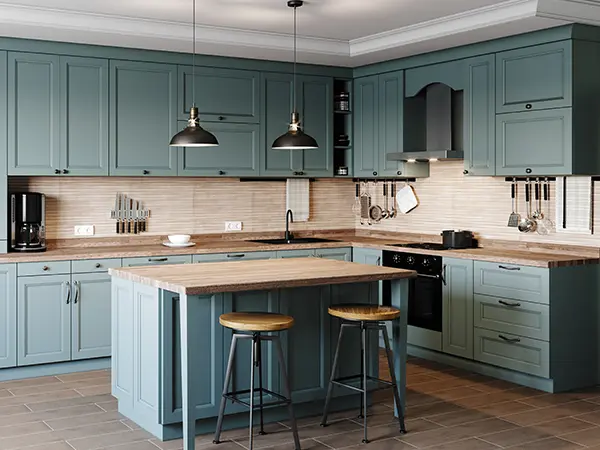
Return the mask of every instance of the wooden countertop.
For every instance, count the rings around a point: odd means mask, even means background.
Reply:
[[[157,256],[222,253],[237,253],[263,251],[277,251],[311,249],[321,249],[348,247],[371,248],[380,250],[403,251],[415,253],[520,265],[545,268],[550,268],[600,263],[600,249],[597,257],[559,253],[519,250],[507,248],[481,248],[439,251],[416,249],[404,249],[389,244],[415,241],[398,238],[382,238],[340,235],[332,238],[337,242],[284,245],[264,244],[241,240],[200,240],[192,247],[175,249],[156,244],[112,246],[70,247],[49,250],[43,253],[27,254],[12,253],[0,255],[0,263],[44,262],[49,261]]]
[[[181,294],[191,295],[298,287],[320,285],[339,284],[408,278],[416,276],[414,271],[317,258],[289,258],[291,259],[236,261],[183,265],[171,265],[114,269],[109,269],[109,273],[113,276]]]

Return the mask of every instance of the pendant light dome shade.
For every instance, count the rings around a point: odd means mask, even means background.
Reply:
[[[217,138],[211,133],[200,126],[198,118],[198,107],[192,107],[190,111],[190,119],[188,119],[188,126],[173,137],[170,142],[170,146],[179,147],[213,147],[219,145]]]
[[[272,145],[272,149],[277,150],[294,150],[317,149],[319,145],[314,138],[303,132],[300,123],[300,119],[296,107],[296,84],[297,40],[297,25],[296,12],[297,8],[302,6],[304,2],[301,0],[289,0],[287,3],[288,7],[294,8],[294,47],[293,86],[293,110],[291,116],[291,121],[287,132],[276,139]]]
[[[287,132],[276,139],[271,147],[276,150],[294,150],[317,149],[318,145],[315,139],[302,131],[300,127],[298,113],[294,112]]]

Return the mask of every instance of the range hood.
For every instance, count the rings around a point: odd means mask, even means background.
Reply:
[[[443,83],[435,83],[427,86],[413,97],[405,98],[404,119],[404,151],[387,154],[387,160],[394,161],[414,162],[444,160],[464,160],[463,141],[463,91],[456,91]]]

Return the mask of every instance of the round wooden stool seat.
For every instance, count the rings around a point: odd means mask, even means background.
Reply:
[[[400,310],[390,306],[369,305],[353,304],[346,305],[340,305],[330,306],[328,309],[329,314],[332,316],[351,321],[387,321],[395,319],[400,316]]]
[[[220,324],[226,327],[234,330],[256,332],[279,331],[288,329],[292,327],[294,323],[293,317],[281,314],[260,312],[236,312],[230,313],[222,314],[219,319]]]

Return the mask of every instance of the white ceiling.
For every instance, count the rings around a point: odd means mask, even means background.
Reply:
[[[600,24],[600,0],[309,0],[298,11],[299,59],[304,62],[350,66],[356,66],[388,59],[574,22]],[[192,0],[8,0],[0,1],[0,34],[7,36],[177,51],[190,51],[191,39]],[[290,60],[291,54],[292,10],[286,6],[286,0],[197,0],[197,37],[198,51],[204,53],[265,59]]]

